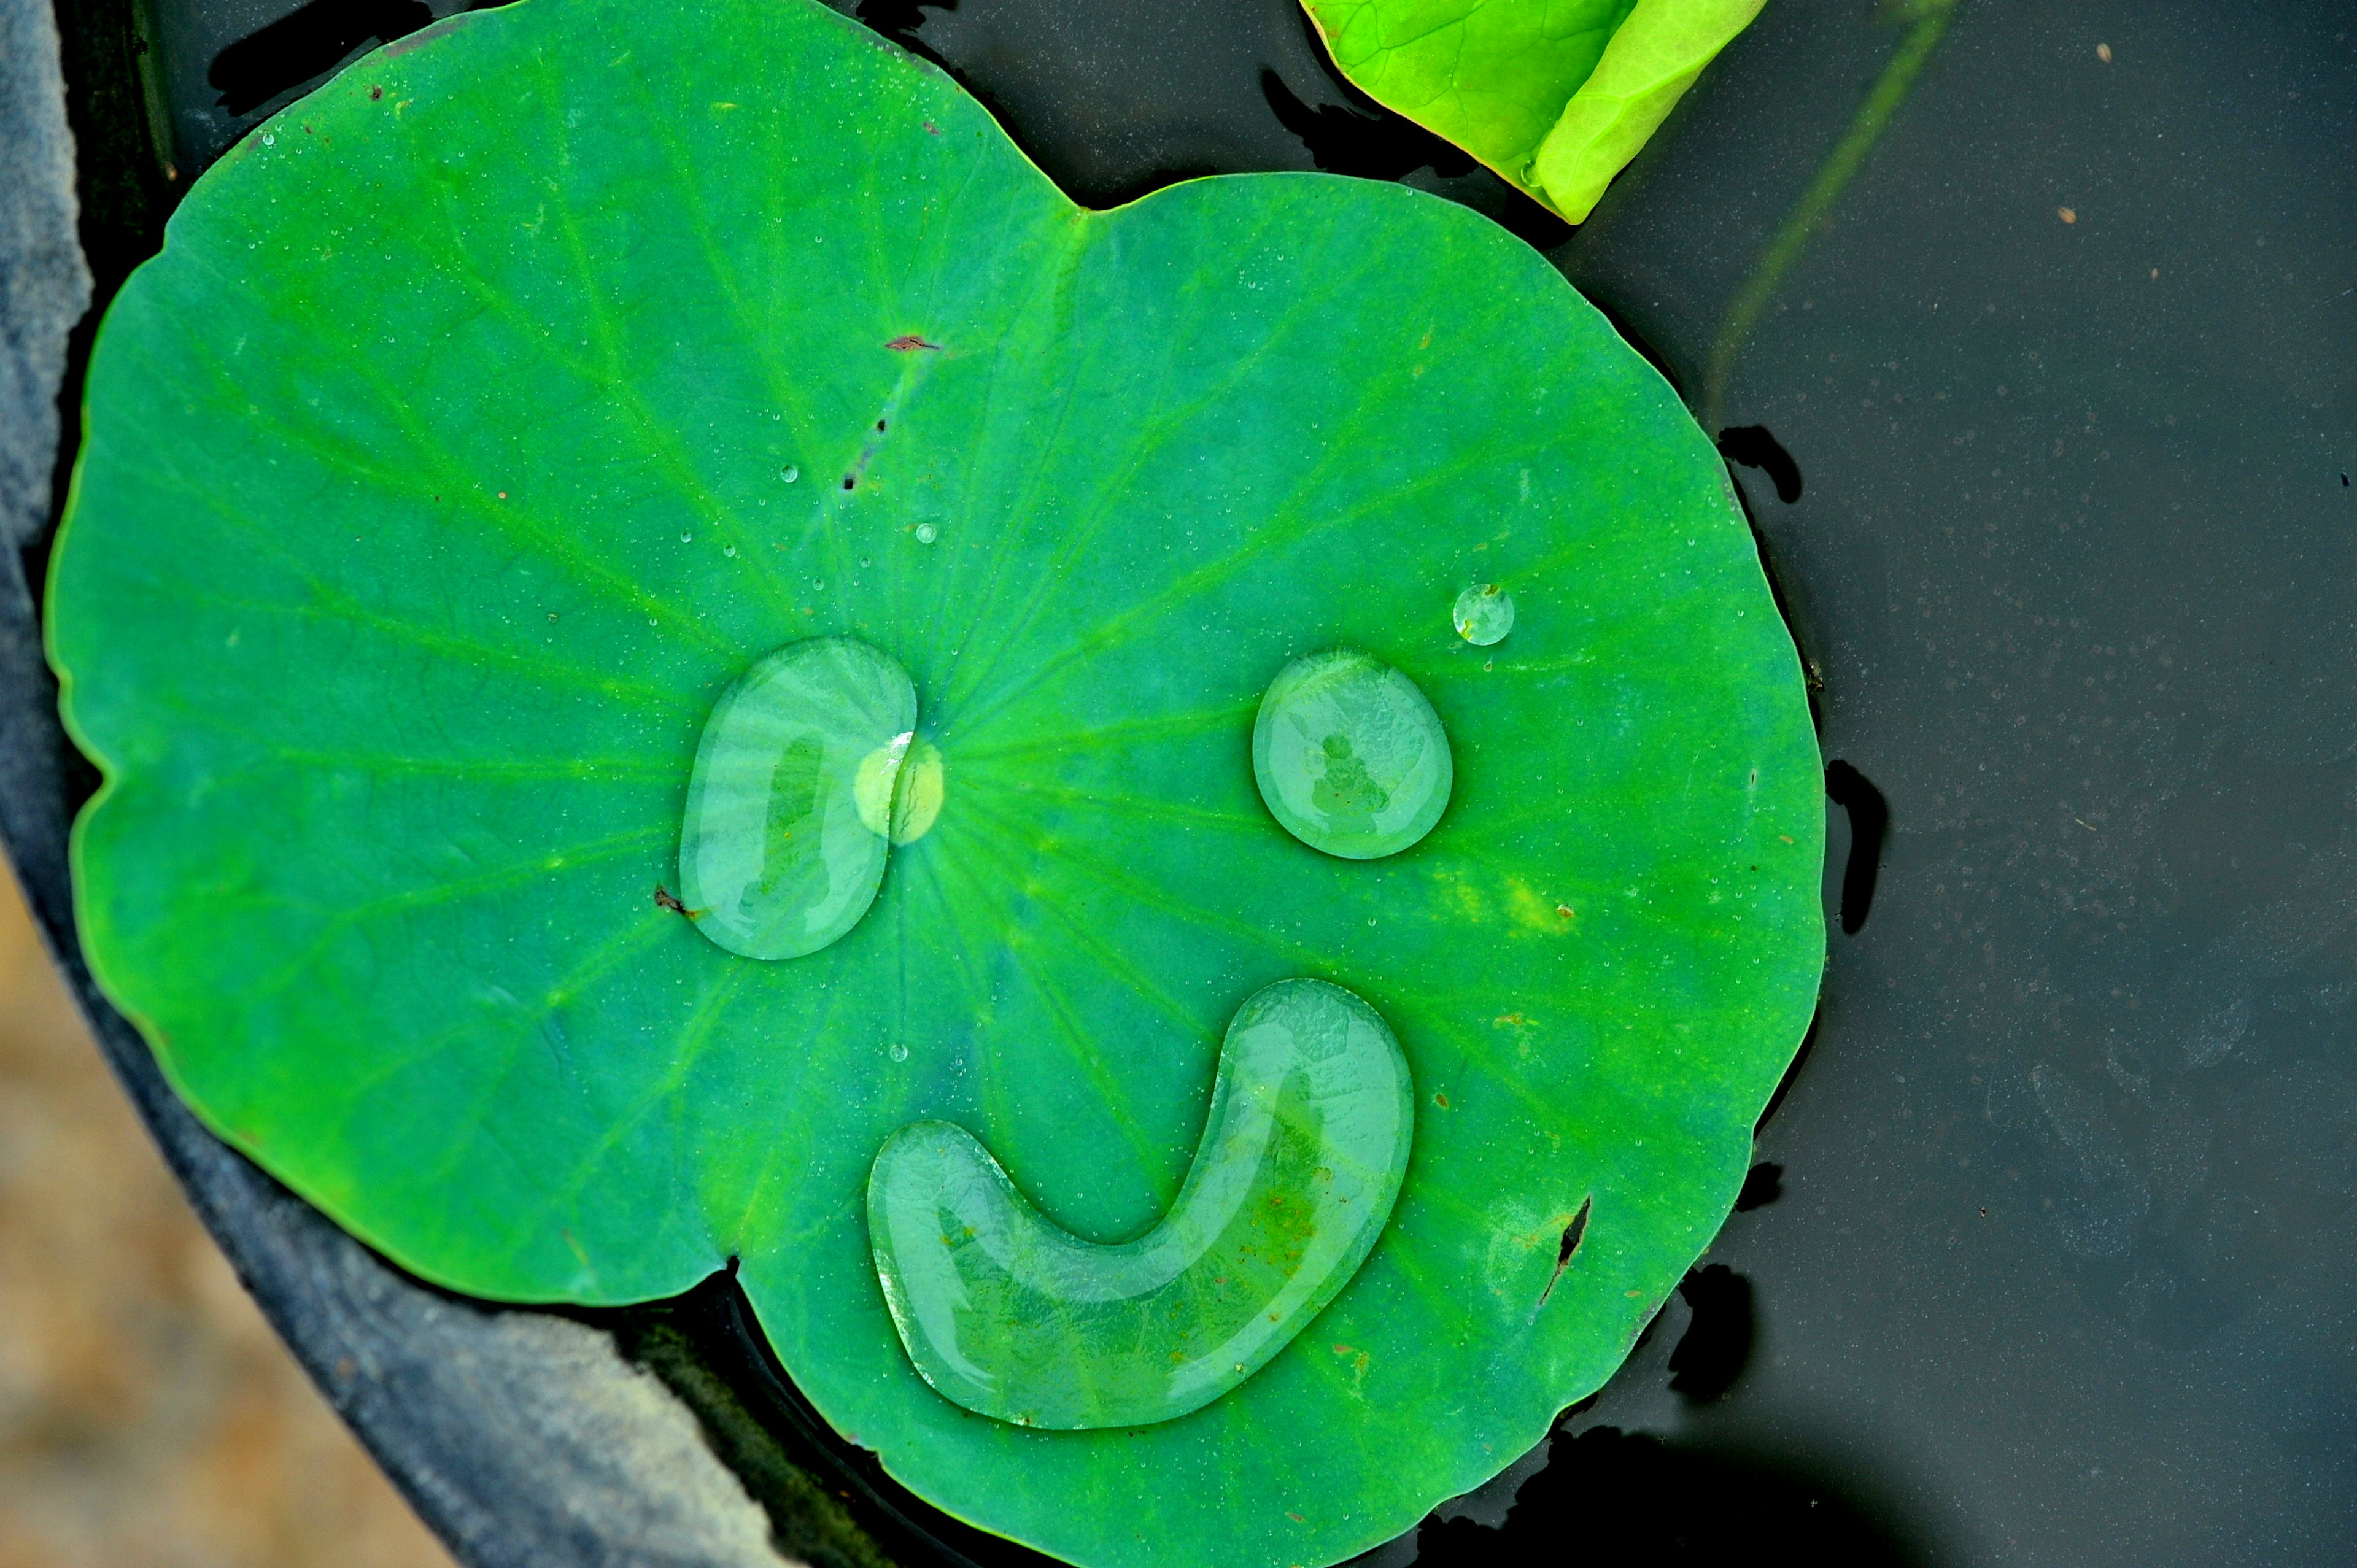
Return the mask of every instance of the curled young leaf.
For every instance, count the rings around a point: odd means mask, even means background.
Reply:
[[[1705,66],[1758,15],[1765,0],[1303,0],[1344,74],[1371,97],[1457,145],[1569,221],[1584,221],[1605,188],[1656,130]]]

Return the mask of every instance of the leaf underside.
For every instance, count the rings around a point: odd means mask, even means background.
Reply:
[[[1391,1535],[1502,1467],[1605,1377],[1728,1211],[1758,1113],[1801,1038],[1821,967],[1819,767],[1795,660],[1713,451],[1668,389],[1534,253],[1471,212],[1398,187],[1307,175],[1203,179],[1103,214],[1071,205],[948,79],[807,0],[530,0],[447,22],[365,60],[248,138],[199,183],[104,322],[89,381],[88,437],[53,572],[49,627],[72,733],[106,774],[74,842],[82,936],[95,971],[206,1122],[359,1235],[425,1278],[495,1299],[619,1304],[677,1294],[732,1258],[771,1345],[822,1412],[919,1493],[971,1521],[1086,1564],[1331,1563]],[[1400,1039],[1420,1099],[1411,1167],[1388,1230],[1345,1292],[1259,1374],[1192,1416],[1134,1432],[1026,1432],[957,1409],[918,1379],[892,1332],[862,1222],[867,1165],[892,1130],[931,1117],[972,1130],[1049,1219],[1098,1242],[1143,1233],[1173,1199],[1200,1133],[1222,1030],[1244,996],[1299,976],[1365,997]],[[828,633],[860,638],[907,669],[943,772],[938,822],[893,852],[875,907],[833,947],[774,964],[725,953],[654,894],[672,876],[689,771],[713,699],[770,650]],[[1408,852],[1361,863],[1318,854],[1271,821],[1254,788],[1249,736],[1264,686],[1297,655],[1359,648],[1412,678],[1447,725],[1457,770],[1448,813]],[[1505,642],[1469,648],[1448,619],[1462,588],[1494,580],[1519,606]],[[1591,1208],[1578,1253],[1555,1279],[1565,1226]]]

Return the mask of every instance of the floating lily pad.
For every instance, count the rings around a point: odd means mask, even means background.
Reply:
[[[762,1329],[816,1407],[920,1493],[972,1521],[1086,1564],[1332,1563],[1500,1469],[1603,1379],[1727,1213],[1759,1113],[1810,1015],[1822,952],[1819,768],[1795,660],[1715,454],[1665,385],[1535,253],[1472,212],[1398,187],[1306,175],[1198,180],[1105,214],[1071,205],[947,78],[806,0],[530,0],[453,19],[362,62],[248,138],[199,184],[103,325],[89,382],[89,435],[54,569],[50,628],[71,726],[107,778],[75,839],[82,936],[96,972],[207,1122],[358,1234],[425,1277],[489,1298],[617,1304],[673,1294],[735,1259]],[[1148,1234],[1176,1200],[1205,1128],[1223,1035],[1247,997],[1295,979],[1360,997],[1398,1041],[1417,1098],[1411,1162],[1388,1227],[1333,1303],[1243,1384],[1189,1414],[1137,1429],[1031,1431],[960,1407],[925,1383],[894,1331],[866,1224],[869,1167],[899,1128],[946,1122],[973,1133],[1045,1220],[1101,1246]],[[907,672],[918,717],[872,814],[893,839],[871,906],[827,946],[768,962],[706,940],[676,877],[699,743],[722,696],[780,648],[848,637]],[[1292,660],[1343,647],[1402,672],[1445,725],[1454,781],[1431,831],[1382,859],[1321,854],[1272,818],[1253,770],[1254,714]],[[1452,619],[1469,582],[1512,595],[1512,635],[1477,648]]]
[[[1585,220],[1611,179],[1633,158],[1702,70],[1759,13],[1765,0],[1303,0],[1344,75],[1369,96],[1458,145],[1572,223]]]

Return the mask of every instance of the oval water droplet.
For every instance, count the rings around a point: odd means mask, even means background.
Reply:
[[[691,776],[680,845],[681,896],[704,935],[732,953],[760,960],[785,960],[822,950],[855,927],[875,899],[888,853],[888,837],[871,823],[870,800],[891,801],[918,714],[914,685],[897,661],[864,643],[845,637],[795,642],[768,654],[722,693],[706,723]]]
[[[888,1053],[890,1059],[896,1062],[907,1061],[909,1055],[909,1048],[905,1043],[895,1041],[888,1047]]]
[[[799,467],[791,465],[784,467],[781,470],[781,479],[788,484],[792,484],[798,481],[800,475]]]
[[[867,1232],[888,1308],[913,1366],[932,1388],[964,1408],[1010,1423],[1064,1431],[1140,1425],[1178,1418],[1226,1394],[1275,1356],[1350,1281],[1383,1230],[1408,1163],[1414,1133],[1414,1089],[1406,1058],[1382,1017],[1356,994],[1318,980],[1282,980],[1248,998],[1233,1017],[1222,1047],[1208,1116],[1191,1166],[1168,1213],[1142,1238],[1108,1246],[1087,1242],[1039,1214],[979,1140],[945,1122],[912,1122],[887,1139],[870,1169]]]
[[[1469,586],[1457,599],[1452,611],[1452,622],[1458,634],[1472,646],[1487,647],[1498,643],[1510,633],[1514,623],[1515,608],[1512,597],[1494,583]]]
[[[682,542],[691,542],[693,538],[692,532],[683,531],[681,536]]]
[[[915,537],[918,542],[929,545],[936,542],[939,536],[939,530],[934,524],[928,522],[918,525],[914,532]]]
[[[730,543],[724,545],[724,555],[730,558],[737,557],[737,550],[735,544]]]
[[[1372,859],[1394,854],[1416,843],[1435,826],[1448,803],[1453,781],[1453,760],[1446,732],[1427,700],[1409,677],[1361,652],[1336,650],[1295,660],[1272,681],[1260,707],[1252,737],[1254,771],[1264,800],[1279,823],[1308,845],[1340,858]]]

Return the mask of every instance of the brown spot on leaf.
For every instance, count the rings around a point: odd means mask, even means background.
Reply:
[[[909,352],[919,350],[940,351],[941,346],[915,334],[905,334],[890,340],[885,345],[888,349],[899,352]]]
[[[685,916],[688,912],[684,905],[662,885],[658,884],[654,890],[654,902],[659,908]]]

